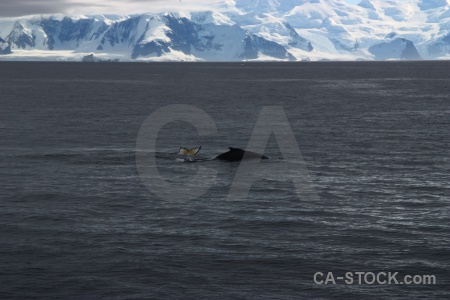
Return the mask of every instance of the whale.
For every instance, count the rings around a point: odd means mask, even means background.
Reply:
[[[190,149],[188,148],[180,147],[179,152],[178,154],[183,155],[185,155],[196,156],[199,151],[201,150],[201,146],[199,147]]]
[[[268,157],[262,154],[261,154],[254,152],[248,151],[241,149],[237,148],[229,147],[229,151],[228,151],[217,156],[217,157],[214,158],[217,159],[225,161],[240,161],[244,158],[244,154],[246,159],[258,158],[263,159],[268,159]]]

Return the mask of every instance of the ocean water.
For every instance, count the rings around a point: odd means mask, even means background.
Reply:
[[[193,63],[119,64],[0,62],[0,299],[403,299],[448,299],[450,282],[450,87],[449,62]],[[298,197],[289,171],[276,178],[256,179],[248,196],[234,201],[226,200],[240,162],[226,162],[210,159],[232,147],[246,148],[261,110],[264,106],[280,106],[284,109],[318,198]],[[188,183],[203,166],[218,171],[210,190],[196,199],[163,200],[148,189],[138,174],[136,163],[137,137],[142,124],[155,111],[171,104],[189,104],[206,112],[216,124],[218,133],[200,136],[193,125],[182,121],[169,122],[159,132],[154,155],[161,175],[165,180],[180,184]],[[355,283],[316,284],[313,276],[318,272],[343,276],[348,272],[398,272],[398,282],[406,275],[435,275],[436,285],[378,284]],[[283,158],[276,136],[272,136],[263,152],[270,157],[268,164],[281,162]],[[195,162],[184,161],[176,154],[180,147],[202,147]]]

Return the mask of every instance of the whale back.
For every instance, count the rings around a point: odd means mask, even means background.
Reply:
[[[229,151],[222,154],[216,157],[216,159],[228,161],[240,161],[244,158],[244,154],[247,158],[255,158],[268,159],[268,157],[262,154],[256,153],[257,152],[246,151],[242,149],[237,148],[229,147]]]

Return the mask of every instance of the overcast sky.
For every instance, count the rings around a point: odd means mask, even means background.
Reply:
[[[179,9],[186,10],[205,8],[205,6],[219,2],[219,0],[128,0],[40,0],[0,0],[0,17],[14,17],[35,14],[54,14],[58,13],[69,14],[84,14],[109,13],[128,14],[153,11],[158,10],[175,10]]]
[[[205,9],[205,7],[220,2],[224,0],[131,0],[41,0],[0,0],[0,17],[15,17],[34,14],[55,14],[59,13],[66,14],[93,14],[100,13],[105,14],[109,13],[126,14],[140,13],[161,10],[192,10]],[[347,2],[354,3],[359,2],[359,0],[346,0]]]

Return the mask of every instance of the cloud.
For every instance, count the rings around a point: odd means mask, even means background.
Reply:
[[[52,3],[52,1],[40,0],[31,1],[27,0],[16,0],[12,1],[8,0],[0,0],[0,16],[5,17],[13,17],[31,14],[54,13],[61,12],[66,7],[67,3],[63,1]]]
[[[0,17],[16,17],[28,15],[53,14],[67,14],[71,15],[76,14],[129,14],[150,12],[157,11],[179,11],[204,10],[211,6],[226,1],[222,0],[130,0],[98,0],[94,1],[90,0],[33,0],[0,0]]]

